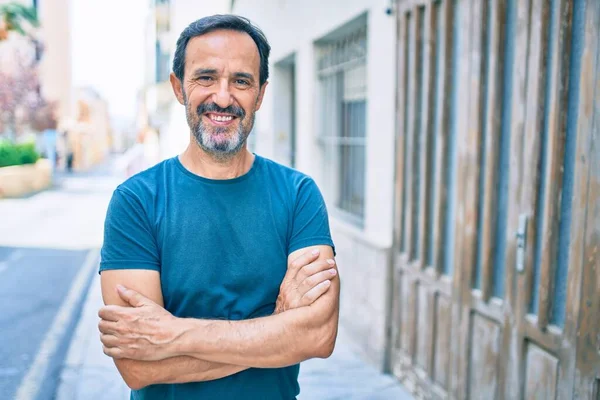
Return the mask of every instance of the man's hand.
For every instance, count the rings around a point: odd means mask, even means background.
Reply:
[[[100,318],[99,327],[105,354],[115,359],[123,358],[146,361],[162,360],[177,355],[168,350],[180,334],[177,330],[177,318],[159,305],[135,291],[119,285],[117,291],[121,299],[132,307],[126,307],[111,305],[100,308],[99,314]],[[335,263],[332,259],[318,260],[320,252],[318,250],[304,253],[291,263],[282,282],[277,300],[275,314],[296,308],[310,305],[330,289],[331,279],[338,274],[334,267]]]
[[[135,291],[119,285],[117,289],[120,297],[132,307],[126,307],[111,305],[102,307],[99,312],[100,321],[99,328],[105,354],[115,359],[125,358],[149,361],[160,360],[174,356],[167,349],[177,339],[178,335],[175,331],[177,318],[159,305]]]
[[[331,284],[331,279],[337,275],[334,259],[318,260],[320,253],[318,249],[309,252],[305,252],[293,261],[288,269],[280,287],[280,292],[277,299],[275,313],[276,314],[292,309],[305,306],[309,306],[325,293],[329,288]]]

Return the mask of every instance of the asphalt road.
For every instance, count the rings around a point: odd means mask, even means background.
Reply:
[[[50,328],[62,303],[68,292],[79,268],[83,265],[87,252],[83,250],[66,250],[0,247],[0,265],[5,266],[0,275],[0,399],[12,399],[36,356],[41,344]],[[44,390],[40,391],[50,395],[54,392],[60,371],[60,362],[66,349],[61,347],[52,358],[48,370],[48,382],[44,382]],[[72,329],[67,329],[63,339],[66,344],[70,338],[68,334]],[[76,315],[68,322],[69,326],[75,322]],[[44,395],[39,398],[53,398]]]
[[[0,199],[0,399],[13,399],[23,386],[33,386],[38,394],[35,399],[52,399],[57,386],[61,366],[76,323],[88,284],[95,271],[83,274],[84,280],[80,295],[73,301],[66,316],[60,313],[88,256],[91,249],[97,249],[101,246],[103,221],[110,196],[114,188],[122,179],[112,174],[112,164],[108,163],[90,173],[58,176],[52,189],[20,199]],[[58,331],[59,337],[49,354],[40,356],[40,352],[44,352],[43,344]],[[44,372],[41,377],[25,382],[33,369]],[[41,359],[43,368],[32,368],[37,358]],[[60,330],[51,332],[57,325],[61,326]]]

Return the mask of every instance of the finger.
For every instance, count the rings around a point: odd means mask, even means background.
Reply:
[[[117,285],[117,291],[120,297],[129,304],[134,307],[140,307],[147,304],[151,303],[151,301],[139,293],[131,289],[128,289],[121,285]]]
[[[305,279],[317,273],[331,269],[335,267],[335,261],[332,259],[327,259],[325,260],[318,260],[305,266],[299,270],[296,277],[297,281],[301,282]]]
[[[318,258],[320,254],[320,250],[318,249],[312,249],[314,250],[304,252],[294,260],[292,262],[290,265],[293,269],[299,269],[312,262]]]
[[[104,354],[114,359],[118,359],[123,358],[123,353],[121,349],[117,347],[108,347],[103,345],[103,350]]]
[[[314,274],[310,276],[303,281],[299,287],[300,293],[304,294],[312,289],[321,283],[327,280],[331,280],[338,272],[333,268]]]
[[[101,319],[109,321],[115,321],[115,322],[120,320],[125,307],[113,305],[103,307],[99,310],[98,315]]]
[[[113,321],[101,320],[100,320],[98,324],[98,328],[101,333],[106,334],[114,334],[118,333],[117,330],[117,323]]]
[[[118,347],[118,346],[120,342],[118,338],[116,336],[104,334],[101,334],[100,339],[103,345],[109,348]]]
[[[327,292],[331,285],[331,280],[325,280],[306,293],[301,299],[301,306],[307,306],[313,303],[325,293]]]

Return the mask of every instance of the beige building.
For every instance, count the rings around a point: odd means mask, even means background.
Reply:
[[[49,101],[58,101],[60,106],[60,114],[62,118],[75,116],[75,102],[72,83],[71,58],[72,58],[70,24],[70,0],[38,0],[34,2],[37,6],[39,19],[41,23],[39,34],[44,44],[44,51],[40,66],[40,77],[42,84],[42,94]]]
[[[57,104],[57,116],[60,130],[68,130],[71,136],[68,142],[74,153],[74,168],[79,169],[87,169],[104,159],[109,148],[110,136],[109,119],[106,102],[92,90],[85,88],[75,88],[72,79],[71,6],[71,0],[19,0],[23,4],[36,8],[41,27],[30,30],[32,37],[38,38],[42,44],[41,59],[37,67],[39,75],[41,94],[46,101]],[[14,45],[30,49],[34,58],[34,47],[30,39],[13,33],[4,45]],[[57,143],[59,151],[64,150],[66,144],[60,141]],[[0,3],[8,3],[8,0],[0,0]]]

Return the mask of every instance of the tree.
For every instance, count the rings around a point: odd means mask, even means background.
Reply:
[[[12,1],[11,3],[0,5],[0,41],[7,39],[9,32],[12,31],[24,36],[30,36],[26,29],[26,22],[33,27],[39,27],[39,22],[36,9],[33,7],[28,7]]]
[[[39,21],[35,7],[28,7],[16,2],[0,5],[0,44],[2,52],[3,62],[0,71],[0,133],[7,131],[9,138],[13,139],[24,123],[36,127],[36,115],[47,106],[41,95],[37,64],[40,60],[43,50],[42,44],[35,36],[31,29],[39,27]],[[13,41],[6,41],[11,31],[23,36],[25,40]]]
[[[23,122],[30,123],[36,118],[36,113],[46,105],[40,93],[40,85],[38,75],[37,66],[17,51],[14,51],[12,58],[16,64],[16,68],[12,68],[12,71],[0,70],[0,122],[8,134],[10,138],[14,138]]]

